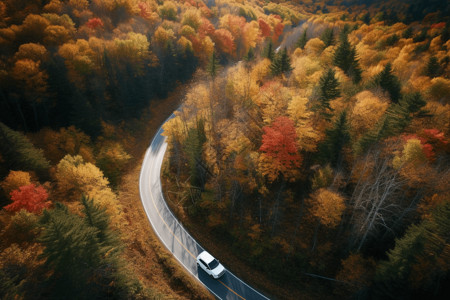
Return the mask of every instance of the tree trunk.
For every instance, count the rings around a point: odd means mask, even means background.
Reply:
[[[315,228],[313,240],[311,251],[312,253],[315,249],[317,241],[318,233],[320,226],[320,222],[318,219],[317,224]]]

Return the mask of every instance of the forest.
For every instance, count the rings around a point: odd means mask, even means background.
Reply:
[[[298,1],[228,0],[0,0],[0,295],[1,299],[209,299],[210,295],[188,279],[167,256],[155,237],[145,240],[150,226],[142,212],[138,190],[139,165],[153,133],[168,115],[180,107],[163,128],[169,144],[161,177],[170,208],[200,242],[209,243],[223,262],[246,281],[274,299],[423,299],[439,299],[450,293],[450,142],[450,13],[447,1],[361,0]]]

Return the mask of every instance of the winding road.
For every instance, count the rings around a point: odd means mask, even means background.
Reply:
[[[220,279],[216,280],[211,278],[202,270],[197,267],[196,262],[196,256],[204,250],[190,235],[177,220],[168,207],[165,200],[162,192],[160,176],[161,167],[165,152],[167,148],[166,138],[162,134],[163,130],[161,127],[155,136],[146,152],[141,169],[139,186],[141,199],[148,218],[154,230],[162,242],[173,254],[178,261],[196,278],[210,290],[210,292],[220,299],[269,299],[238,278],[228,270]]]

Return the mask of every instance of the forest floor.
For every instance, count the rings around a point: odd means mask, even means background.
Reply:
[[[139,178],[142,161],[146,150],[153,136],[167,117],[179,106],[184,91],[182,86],[163,100],[152,101],[149,109],[134,126],[139,136],[130,151],[134,159],[123,176],[122,181],[118,189],[119,200],[124,209],[124,214],[128,223],[123,231],[123,238],[125,245],[124,255],[129,269],[143,284],[147,291],[147,295],[151,295],[152,299],[213,299],[210,293],[196,280],[189,275],[177,262],[156,236],[148,220],[142,205],[139,192]]]

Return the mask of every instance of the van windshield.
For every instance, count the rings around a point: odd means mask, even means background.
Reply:
[[[211,270],[215,269],[219,264],[219,263],[215,258],[213,261],[209,263],[209,266]]]

